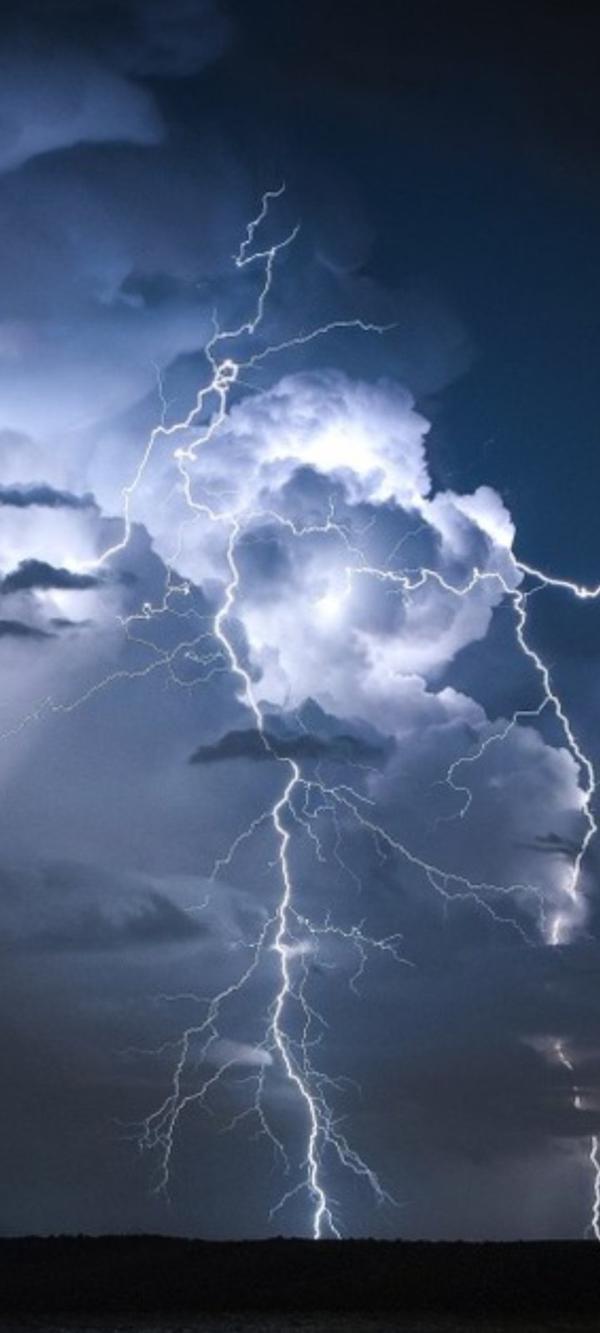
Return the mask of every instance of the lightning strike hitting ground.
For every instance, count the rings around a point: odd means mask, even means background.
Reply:
[[[149,662],[137,670],[110,673],[70,704],[44,699],[8,736],[48,712],[71,712],[101,690],[123,680],[136,681],[163,669],[177,685],[195,685],[227,672],[237,683],[237,698],[250,714],[268,760],[282,776],[277,797],[242,830],[214,865],[214,880],[233,863],[241,848],[266,831],[273,845],[279,892],[255,939],[245,944],[250,956],[237,977],[213,997],[164,995],[164,1003],[186,1000],[204,1007],[203,1017],[151,1053],[173,1061],[170,1088],[160,1106],[145,1119],[137,1142],[156,1159],[155,1189],[167,1195],[178,1126],[190,1107],[210,1109],[210,1097],[241,1065],[236,1055],[218,1058],[230,1006],[262,973],[273,988],[264,1030],[255,1048],[256,1071],[237,1079],[237,1087],[249,1090],[246,1106],[230,1120],[229,1129],[251,1118],[271,1145],[291,1183],[271,1210],[272,1218],[299,1195],[307,1197],[312,1237],[340,1236],[342,1223],[328,1183],[335,1163],[368,1185],[378,1203],[393,1202],[376,1174],[344,1135],[331,1103],[346,1083],[329,1077],[315,1062],[326,1021],[311,1002],[309,962],[334,943],[356,959],[348,984],[356,994],[369,957],[386,955],[402,966],[413,965],[400,951],[401,936],[372,937],[361,922],[339,927],[328,910],[316,921],[302,907],[302,885],[296,882],[293,865],[295,840],[305,839],[322,865],[333,833],[333,857],[339,871],[360,885],[359,877],[342,855],[344,830],[349,824],[368,838],[381,858],[395,857],[415,871],[447,908],[467,900],[501,927],[515,931],[530,945],[540,937],[555,947],[568,941],[583,920],[581,880],[585,857],[597,829],[593,808],[597,784],[593,766],[580,744],[545,662],[529,641],[529,598],[550,587],[582,600],[600,599],[600,586],[590,588],[542,573],[507,552],[512,576],[473,567],[465,582],[456,586],[431,567],[398,567],[405,544],[422,529],[409,532],[393,547],[386,567],[372,565],[336,517],[333,498],[325,523],[301,525],[270,508],[227,504],[227,497],[195,498],[193,469],[201,450],[216,438],[227,419],[232,392],[243,374],[277,353],[299,347],[341,328],[382,335],[385,327],[358,320],[337,320],[243,355],[232,355],[240,341],[253,339],[262,325],[277,262],[299,234],[297,225],[280,242],[254,249],[256,237],[285,186],[266,192],[234,259],[238,271],[257,266],[261,281],[251,316],[233,329],[221,330],[216,316],[205,352],[209,375],[187,416],[168,426],[167,404],[159,376],[162,418],[149,437],[132,480],[122,490],[123,529],[120,538],[80,569],[99,570],[128,547],[132,533],[133,505],[155,452],[166,446],[177,469],[186,511],[170,561],[162,603],[144,606],[121,621],[130,640],[151,654]],[[409,602],[434,583],[447,597],[467,599],[483,584],[494,585],[513,607],[516,642],[539,684],[539,703],[520,710],[468,753],[451,762],[444,780],[459,804],[449,818],[465,819],[473,801],[467,775],[492,747],[502,745],[522,722],[536,723],[547,712],[554,715],[579,774],[585,831],[562,886],[563,904],[548,916],[539,885],[477,882],[421,858],[375,819],[371,797],[345,783],[328,783],[279,751],[268,733],[264,711],[230,628],[242,581],[237,557],[240,541],[266,520],[287,530],[294,543],[318,533],[332,540],[343,554],[344,587],[334,602],[348,598],[356,581],[370,579],[384,583]],[[179,607],[190,592],[190,583],[175,573],[186,526],[202,521],[224,532],[227,570],[221,602],[212,619]],[[273,1125],[269,1104],[269,1083],[281,1078],[294,1098],[304,1130],[298,1161]],[[142,626],[174,614],[195,629],[169,651],[158,648]],[[588,1148],[594,1187],[589,1231],[600,1241],[600,1147],[595,1136]],[[563,1040],[554,1042],[554,1057],[573,1078],[573,1106],[582,1109],[574,1063]],[[519,914],[527,902],[536,907],[538,935],[525,928]],[[182,661],[199,667],[191,680],[179,672]],[[327,614],[331,593],[324,594],[322,610]]]

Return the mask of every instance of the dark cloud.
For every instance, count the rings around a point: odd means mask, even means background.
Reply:
[[[59,508],[72,509],[88,509],[96,506],[92,495],[77,496],[67,491],[58,490],[44,483],[23,486],[0,486],[0,506],[6,506],[19,509],[24,509],[34,506],[53,509]]]
[[[4,577],[0,586],[0,590],[5,594],[9,594],[32,590],[58,590],[85,591],[98,587],[99,579],[92,574],[79,574],[64,568],[57,568],[43,561],[35,559],[27,559],[20,562],[19,566]]]
[[[90,620],[75,621],[66,617],[51,617],[49,622],[53,628],[61,630],[64,629],[78,629],[87,628],[94,623]]]
[[[131,0],[122,22],[122,33],[114,48],[115,57],[132,75],[175,78],[188,77],[199,72],[223,53],[233,35],[233,23],[215,0],[137,0]]]
[[[49,623],[53,629],[60,631],[75,630],[80,630],[89,628],[93,625],[93,621],[87,619],[75,621],[66,617],[51,617]]]
[[[165,137],[166,127],[153,94],[137,82],[137,77],[190,77],[219,57],[228,45],[232,25],[213,0],[127,0],[117,7],[109,0],[77,5],[61,0],[51,10],[33,3],[17,7],[9,0],[3,12],[3,41],[0,46],[2,135],[0,146],[0,171],[10,171],[39,156],[82,144],[125,143],[154,146]]]
[[[325,760],[340,764],[351,763],[382,767],[394,750],[394,741],[377,744],[348,733],[327,737],[303,732],[294,736],[279,735],[266,728],[261,737],[255,729],[247,729],[229,732],[218,741],[211,744],[199,746],[188,761],[196,765],[234,759],[267,760],[275,758],[316,761]]]
[[[209,932],[205,924],[179,907],[162,894],[155,892],[149,894],[146,901],[118,917],[95,904],[73,911],[70,917],[31,934],[21,945],[27,949],[62,952],[110,951],[129,948],[146,948],[197,941],[206,937]]]
[[[163,138],[162,120],[149,93],[102,64],[91,54],[62,45],[55,39],[46,50],[35,44],[29,47],[17,42],[9,46],[5,45],[0,51],[2,78],[0,93],[3,133],[0,148],[0,171],[9,172],[35,158],[83,143],[128,142],[154,145]]]
[[[18,620],[12,619],[0,619],[0,639],[6,639],[45,640],[52,637],[47,631]]]
[[[114,0],[56,0],[50,13],[43,0],[28,0],[22,4],[7,0],[3,10],[5,33],[16,39],[34,31],[41,47],[44,34],[46,48],[51,41],[76,47],[80,53],[92,51],[105,64],[137,77],[153,76],[174,78],[187,77],[200,71],[225,50],[234,30],[232,18],[217,0],[120,0],[117,5]]]
[[[552,856],[559,856],[571,861],[575,859],[579,850],[579,844],[557,833],[551,833],[539,836],[529,844],[525,844],[540,853]]]

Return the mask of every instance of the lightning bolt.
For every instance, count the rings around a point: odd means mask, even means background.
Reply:
[[[234,556],[241,529],[238,518],[231,518],[227,555],[230,576],[223,600],[213,622],[213,633],[240,685],[240,699],[250,711],[268,757],[284,768],[282,792],[271,808],[240,834],[217,868],[230,864],[240,845],[267,821],[275,833],[281,892],[275,913],[268,919],[252,949],[251,962],[238,979],[209,1002],[205,1020],[186,1029],[176,1046],[177,1054],[170,1092],[161,1106],[146,1119],[139,1142],[142,1148],[160,1152],[157,1190],[167,1193],[175,1132],[182,1113],[192,1104],[205,1106],[208,1095],[234,1067],[236,1061],[225,1061],[192,1092],[184,1091],[184,1078],[193,1047],[195,1062],[206,1062],[219,1036],[219,1021],[225,1002],[242,991],[253,976],[266,950],[272,948],[278,959],[279,982],[269,1014],[268,1027],[262,1045],[265,1062],[255,1080],[255,1097],[247,1111],[232,1120],[233,1127],[249,1114],[257,1116],[260,1131],[268,1137],[289,1170],[288,1154],[269,1124],[264,1105],[264,1070],[270,1058],[277,1058],[305,1113],[308,1131],[300,1182],[287,1191],[271,1212],[271,1218],[301,1191],[307,1192],[312,1204],[312,1234],[316,1240],[327,1234],[340,1237],[332,1205],[323,1182],[323,1157],[326,1150],[333,1152],[342,1166],[367,1182],[379,1203],[393,1201],[373,1170],[350,1145],[338,1126],[326,1094],[327,1085],[340,1086],[316,1068],[310,1054],[313,1028],[324,1021],[312,1007],[306,995],[307,972],[305,958],[320,940],[333,937],[348,943],[358,952],[358,964],[349,984],[355,990],[370,951],[386,952],[399,962],[408,963],[398,954],[399,936],[376,939],[365,934],[360,924],[344,930],[325,920],[322,926],[297,912],[290,860],[290,822],[307,823],[306,802],[300,814],[295,807],[296,794],[310,787],[296,762],[276,754],[266,734],[264,715],[256,698],[248,671],[243,666],[226,630],[239,586],[239,570]],[[292,1004],[301,1012],[301,1035],[294,1040],[287,1025],[287,1012]],[[317,784],[320,794],[329,795],[321,783]]]
[[[326,1094],[327,1085],[340,1086],[316,1069],[310,1054],[314,1026],[324,1022],[307,1000],[306,946],[310,952],[321,939],[335,937],[358,951],[358,965],[349,982],[353,990],[363,973],[369,950],[389,953],[399,962],[398,937],[372,939],[357,924],[346,932],[326,921],[322,927],[297,913],[290,859],[290,822],[308,824],[306,809],[300,814],[295,809],[296,792],[307,785],[296,762],[277,755],[267,739],[263,712],[227,629],[241,581],[235,553],[240,535],[255,516],[217,510],[193,498],[191,469],[199,449],[213,438],[225,421],[231,391],[241,372],[282,351],[305,344],[340,328],[382,333],[385,327],[358,320],[337,320],[268,347],[240,362],[220,354],[222,345],[256,333],[263,319],[277,257],[296,238],[297,226],[283,240],[263,249],[252,249],[255,234],[268,215],[269,205],[283,193],[284,187],[264,193],[258,215],[250,221],[235,260],[238,270],[262,261],[263,276],[253,315],[234,329],[221,331],[215,316],[213,335],[204,350],[212,376],[183,421],[165,425],[165,398],[160,384],[161,420],[150,435],[132,481],[122,491],[124,524],[121,538],[85,567],[99,568],[127,547],[131,534],[131,506],[158,442],[192,431],[212,399],[217,405],[207,424],[196,430],[192,441],[174,448],[173,456],[182,479],[184,499],[194,518],[204,515],[210,522],[226,524],[229,530],[226,558],[229,571],[224,597],[211,625],[211,635],[221,649],[201,659],[212,670],[227,668],[239,684],[239,700],[249,709],[268,756],[284,769],[284,785],[275,804],[238,837],[218,867],[228,866],[242,843],[267,821],[275,833],[281,892],[277,906],[251,947],[251,961],[239,978],[210,1001],[203,1022],[188,1027],[174,1046],[176,1056],[170,1091],[162,1105],[145,1120],[139,1139],[140,1148],[158,1152],[160,1161],[156,1189],[167,1194],[175,1132],[181,1116],[190,1105],[206,1106],[210,1093],[236,1065],[234,1060],[224,1061],[192,1091],[183,1090],[192,1051],[195,1063],[205,1064],[218,1040],[220,1017],[226,1002],[246,988],[268,948],[277,955],[279,979],[262,1047],[265,1063],[253,1081],[255,1094],[250,1106],[230,1123],[232,1127],[251,1114],[290,1170],[288,1154],[267,1120],[263,1099],[266,1063],[276,1057],[304,1112],[308,1130],[300,1181],[287,1191],[271,1212],[272,1217],[296,1195],[306,1191],[311,1201],[313,1238],[340,1234],[323,1178],[323,1152],[330,1149],[344,1167],[368,1183],[379,1202],[392,1201],[374,1172],[351,1146],[336,1121]],[[162,605],[143,607],[142,617],[148,620],[171,609],[171,595],[183,588],[170,582],[181,543],[181,529],[177,547],[170,562],[167,587]],[[172,664],[183,647],[188,657],[205,635],[158,656],[139,675]],[[293,1004],[301,1013],[301,1034],[297,1040],[291,1036],[286,1015]],[[279,515],[270,515],[300,535],[317,528],[298,529]],[[343,531],[332,521],[319,531]],[[115,673],[92,690],[114,683]],[[124,621],[128,631],[140,613]],[[169,1042],[156,1053],[163,1053],[174,1045]],[[91,690],[75,706],[90,697]]]
[[[132,532],[134,501],[157,449],[167,448],[178,474],[187,513],[169,560],[163,598],[120,620],[128,638],[151,656],[139,669],[111,672],[70,703],[44,699],[5,736],[13,735],[48,712],[70,713],[107,687],[165,671],[177,686],[196,685],[224,672],[235,681],[237,698],[252,718],[266,757],[281,776],[278,796],[234,840],[212,869],[215,880],[232,863],[240,849],[266,829],[274,843],[278,896],[255,938],[243,945],[250,955],[238,976],[212,998],[193,995],[162,996],[163,1002],[187,1001],[203,1007],[202,1018],[150,1053],[171,1060],[171,1081],[165,1098],[136,1131],[139,1147],[156,1157],[155,1190],[167,1196],[177,1131],[182,1117],[192,1106],[210,1111],[211,1094],[240,1070],[237,1056],[218,1057],[228,1010],[274,960],[276,980],[257,1053],[258,1071],[236,1081],[251,1092],[246,1107],[231,1119],[228,1129],[252,1118],[289,1176],[294,1168],[297,1176],[271,1210],[272,1218],[300,1194],[309,1200],[311,1235],[316,1239],[341,1234],[336,1201],[328,1190],[328,1163],[333,1161],[367,1185],[378,1203],[395,1202],[342,1130],[331,1103],[347,1080],[333,1080],[318,1067],[316,1054],[327,1023],[311,1002],[309,961],[335,943],[356,958],[348,986],[356,994],[370,956],[388,956],[403,967],[413,965],[401,952],[401,936],[372,937],[361,921],[344,928],[327,914],[319,921],[306,916],[292,867],[293,836],[306,837],[320,863],[328,863],[323,827],[331,829],[336,867],[360,889],[360,879],[342,855],[344,829],[350,825],[370,840],[379,858],[395,857],[412,867],[447,909],[467,901],[501,927],[516,931],[528,943],[535,942],[518,917],[522,902],[534,900],[542,937],[553,947],[566,942],[582,917],[581,877],[586,855],[598,828],[593,811],[597,782],[592,762],[582,748],[548,667],[530,641],[528,610],[531,596],[551,587],[582,600],[600,599],[600,586],[588,587],[546,574],[520,560],[507,549],[512,575],[473,567],[463,584],[452,584],[433,568],[401,566],[405,546],[425,525],[425,521],[395,545],[384,568],[371,565],[330,504],[326,522],[302,526],[274,510],[250,510],[194,497],[193,468],[199,453],[225,425],[233,392],[244,374],[271,358],[343,328],[380,336],[388,327],[357,319],[335,320],[256,350],[253,341],[262,326],[278,260],[299,235],[296,225],[282,239],[262,248],[254,245],[271,207],[284,194],[285,185],[265,193],[233,260],[237,270],[255,269],[260,273],[258,293],[250,315],[233,329],[221,330],[217,315],[204,350],[208,374],[186,416],[170,424],[161,376],[157,370],[161,416],[146,442],[132,478],[121,490],[123,528],[118,539],[80,569],[100,570],[128,547]],[[494,585],[513,608],[516,642],[540,686],[537,706],[518,710],[469,754],[457,757],[449,767],[444,781],[460,803],[451,818],[466,818],[473,795],[465,776],[493,746],[501,745],[521,723],[538,721],[546,711],[554,715],[579,772],[585,830],[562,887],[564,905],[547,918],[542,891],[537,885],[477,882],[420,857],[375,819],[372,799],[348,784],[328,784],[317,770],[310,776],[271,741],[262,707],[231,631],[241,579],[236,553],[241,539],[265,519],[285,527],[297,542],[318,532],[339,543],[344,556],[345,597],[358,579],[379,580],[408,600],[433,583],[449,597],[466,599],[483,585]],[[227,574],[221,604],[209,618],[184,605],[192,587],[175,573],[186,525],[202,521],[220,527],[226,535]],[[301,1159],[296,1168],[268,1112],[267,1081],[270,1068],[276,1067],[295,1099],[305,1127]],[[161,650],[143,628],[165,615],[180,617],[187,629],[175,648]],[[588,1148],[594,1187],[589,1231],[600,1241],[600,1144],[594,1135]],[[573,1078],[573,1106],[582,1109],[574,1064],[563,1041],[555,1041],[554,1056]],[[199,668],[191,679],[179,673],[182,660]],[[251,349],[243,356],[235,350],[246,339]]]
[[[596,1241],[600,1241],[600,1144],[598,1136],[591,1136],[589,1158],[592,1167],[593,1175],[593,1195],[592,1208],[589,1226],[589,1231]]]
[[[532,664],[541,686],[541,700],[536,710],[519,710],[499,732],[487,738],[474,754],[455,761],[447,772],[447,783],[456,791],[454,777],[459,764],[476,763],[491,745],[503,741],[523,717],[539,717],[547,707],[552,710],[562,729],[567,748],[575,760],[580,774],[585,829],[563,887],[568,909],[556,911],[549,922],[549,943],[553,946],[560,945],[581,916],[581,875],[586,854],[598,829],[593,809],[597,786],[595,772],[592,762],[582,749],[563,703],[552,682],[550,669],[528,640],[528,599],[534,592],[549,587],[559,589],[581,600],[597,600],[600,596],[600,585],[589,587],[548,575],[514,558],[515,572],[536,582],[530,591],[512,590],[501,580],[503,589],[512,600],[516,616],[516,637],[522,653]],[[593,1175],[592,1209],[588,1230],[600,1242],[600,1142],[597,1136],[591,1136],[589,1158]],[[562,1042],[556,1041],[555,1052],[558,1062],[574,1076],[575,1067]],[[463,787],[458,789],[466,798],[458,813],[462,818],[468,809],[471,799],[470,789]],[[582,1109],[581,1097],[575,1082],[572,1091],[572,1104],[577,1111]]]
[[[516,711],[507,723],[481,743],[472,754],[460,757],[449,766],[446,776],[447,785],[464,799],[454,817],[464,818],[471,804],[472,793],[470,788],[455,782],[457,771],[461,766],[476,764],[491,746],[503,742],[522,720],[539,718],[546,709],[552,710],[562,730],[568,752],[574,757],[579,772],[585,830],[562,888],[567,901],[566,908],[555,912],[548,923],[547,942],[554,947],[564,943],[582,915],[581,880],[583,865],[590,845],[598,830],[593,808],[597,787],[596,774],[591,760],[581,747],[569,716],[559,694],[553,685],[550,669],[528,639],[528,601],[533,594],[545,588],[559,589],[582,601],[600,599],[600,585],[588,586],[550,575],[519,560],[511,554],[515,578],[534,581],[529,591],[518,585],[512,587],[500,573],[474,569],[465,584],[459,587],[449,583],[435,570],[423,568],[412,574],[368,567],[346,569],[347,580],[359,573],[401,585],[405,593],[413,593],[431,579],[453,596],[466,597],[480,582],[496,580],[513,606],[516,620],[516,639],[522,654],[532,665],[541,686],[541,699],[536,708]],[[593,1174],[593,1199],[588,1231],[600,1242],[600,1141],[598,1136],[591,1136],[589,1158]],[[555,1054],[560,1064],[574,1074],[575,1068],[561,1041],[555,1042]],[[577,1111],[583,1108],[576,1083],[572,1092],[572,1104]]]

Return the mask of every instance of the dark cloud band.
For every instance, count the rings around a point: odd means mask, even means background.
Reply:
[[[89,494],[78,496],[67,491],[58,490],[44,483],[34,485],[24,486],[0,486],[0,506],[22,509],[33,507],[56,509],[63,508],[75,510],[93,508],[95,504],[93,497]]]
[[[93,575],[75,573],[65,568],[57,568],[43,561],[31,559],[22,561],[15,570],[5,576],[1,585],[1,591],[5,594],[36,590],[59,590],[82,591],[90,590],[98,586],[99,580]]]

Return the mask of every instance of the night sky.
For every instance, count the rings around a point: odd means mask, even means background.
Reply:
[[[0,765],[1,1233],[150,1231],[218,1238],[288,1235],[530,1239],[600,1233],[600,951],[594,771],[599,765],[600,596],[597,532],[600,346],[598,8],[581,2],[471,5],[430,0],[3,0],[0,94]]]

